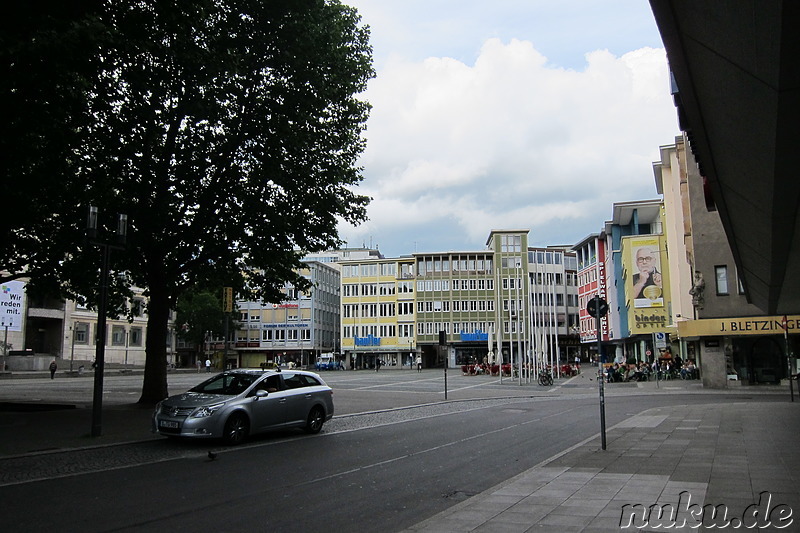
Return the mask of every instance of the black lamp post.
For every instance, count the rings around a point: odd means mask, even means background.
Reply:
[[[99,211],[97,207],[89,206],[87,225],[87,235],[89,243],[100,248],[102,255],[99,302],[98,307],[98,319],[96,341],[95,371],[94,380],[91,436],[96,437],[101,435],[102,403],[105,346],[106,340],[106,323],[108,288],[109,266],[111,250],[116,249],[121,250],[125,248],[127,231],[127,215],[123,214],[118,215],[117,227],[113,242],[98,237],[98,217]]]

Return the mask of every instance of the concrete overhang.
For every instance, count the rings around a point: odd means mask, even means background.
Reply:
[[[788,314],[800,311],[800,220],[797,213],[800,202],[800,180],[797,175],[800,132],[800,3],[795,0],[649,0],[665,46],[676,89],[674,93],[681,129],[685,131],[718,211],[749,301],[768,314]]]
[[[660,217],[662,200],[640,200],[642,201],[622,202],[613,203],[613,209],[612,220],[608,221],[613,225],[624,226],[630,225],[633,220],[635,214],[638,223],[645,224],[651,224],[658,221]]]

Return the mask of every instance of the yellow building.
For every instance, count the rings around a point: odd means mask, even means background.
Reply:
[[[341,261],[341,351],[347,355],[346,363],[351,368],[374,368],[378,360],[387,365],[410,365],[415,348],[414,279],[414,258],[382,258]]]

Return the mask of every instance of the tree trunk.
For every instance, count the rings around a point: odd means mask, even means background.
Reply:
[[[138,403],[143,404],[154,404],[168,396],[167,373],[167,337],[170,308],[170,300],[165,287],[151,287],[148,308],[148,314],[145,370],[141,396]]]

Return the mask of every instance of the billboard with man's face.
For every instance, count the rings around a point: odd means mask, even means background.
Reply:
[[[637,237],[628,240],[631,261],[629,270],[632,274],[629,281],[630,297],[634,304],[634,308],[664,308],[664,279],[661,267],[662,262],[659,241],[659,237]]]

